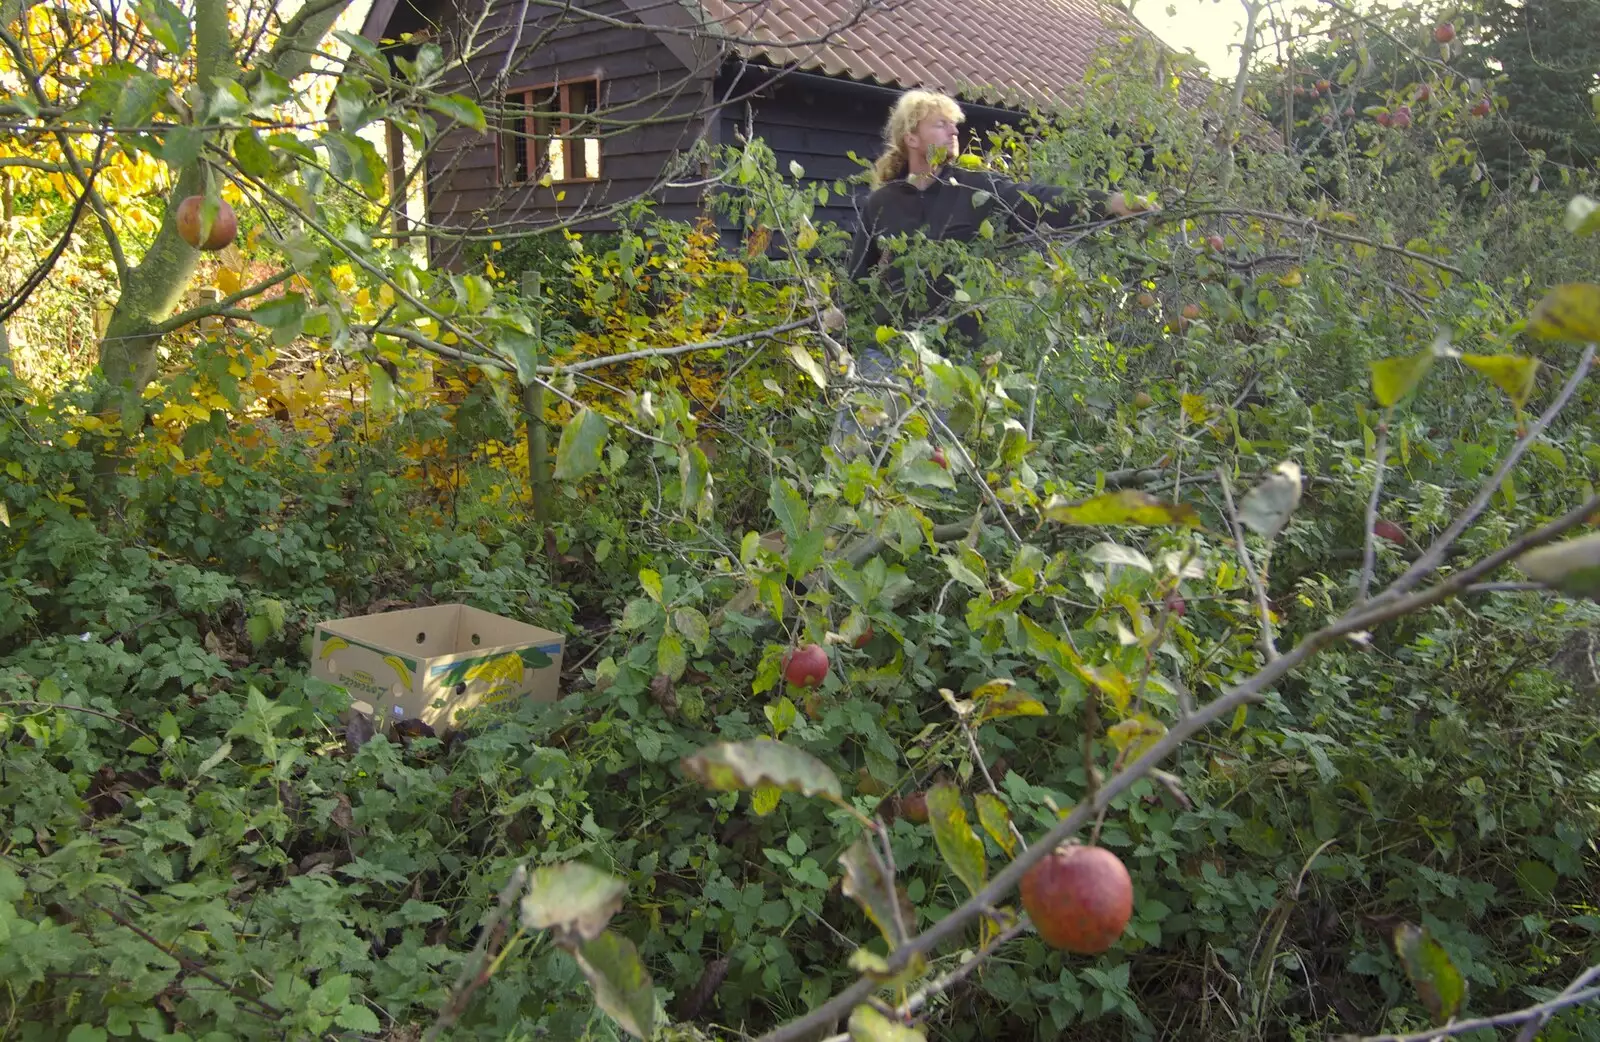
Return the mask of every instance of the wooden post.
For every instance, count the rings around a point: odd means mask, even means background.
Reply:
[[[522,394],[526,431],[531,503],[535,518],[542,532],[548,522],[551,497],[551,471],[547,442],[547,432],[543,417],[544,407],[544,388],[539,382],[531,382],[522,388]],[[541,291],[541,275],[537,272],[523,272],[522,283],[523,296],[534,304],[535,366],[544,355],[542,336],[542,319],[544,303]]]

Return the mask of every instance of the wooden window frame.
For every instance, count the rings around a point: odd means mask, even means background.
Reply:
[[[587,76],[522,86],[505,92],[501,100],[506,108],[520,103],[528,107],[521,117],[521,137],[515,140],[515,146],[524,150],[524,165],[529,175],[520,180],[507,167],[508,121],[495,136],[495,166],[497,183],[504,185],[524,185],[538,183],[548,172],[548,143],[558,139],[564,143],[563,155],[568,171],[575,166],[569,144],[593,138],[597,141],[594,176],[577,176],[551,177],[551,186],[596,183],[604,179],[604,150],[598,128],[588,135],[574,136],[574,128],[583,121],[573,118],[574,109],[571,103],[571,87],[586,86],[592,91],[593,105],[591,112],[599,111],[602,81],[599,76]],[[539,142],[535,136],[539,114],[533,107],[536,100],[553,96],[556,111],[566,114],[555,120],[548,140]]]

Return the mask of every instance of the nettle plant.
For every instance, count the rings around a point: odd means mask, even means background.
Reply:
[[[776,460],[766,499],[777,529],[745,534],[736,558],[718,562],[747,592],[708,618],[695,605],[705,592],[693,582],[647,570],[621,624],[642,637],[625,657],[602,661],[598,672],[611,691],[667,697],[690,671],[713,670],[712,647],[759,653],[749,688],[769,733],[710,744],[680,760],[682,775],[713,793],[707,808],[724,822],[736,809],[728,794],[747,793],[754,816],[818,804],[835,834],[829,860],[799,836],[767,858],[818,892],[838,884],[872,926],[849,959],[852,982],[762,1038],[767,1042],[819,1037],[845,1024],[850,1040],[912,1040],[939,997],[1028,929],[1069,954],[1094,955],[1125,938],[1159,937],[1123,862],[1101,839],[1125,846],[1153,805],[1192,806],[1180,779],[1160,767],[1216,723],[1240,729],[1250,712],[1322,650],[1369,645],[1378,629],[1467,593],[1536,590],[1582,599],[1600,597],[1600,536],[1571,534],[1600,517],[1600,495],[1561,496],[1558,509],[1487,542],[1472,532],[1495,497],[1514,503],[1510,478],[1585,384],[1600,335],[1600,285],[1559,285],[1511,329],[1562,352],[1572,342],[1587,344],[1542,395],[1540,357],[1460,352],[1447,339],[1369,363],[1360,572],[1354,587],[1325,591],[1325,621],[1281,647],[1283,608],[1268,595],[1270,570],[1308,486],[1296,460],[1246,470],[1240,444],[1194,450],[1188,488],[1204,487],[1200,504],[1164,471],[1134,470],[1083,489],[1044,447],[1034,398],[1008,393],[1028,381],[996,353],[968,365],[938,356],[913,331],[879,330],[876,345],[897,355],[901,385],[858,378],[846,360],[824,379],[886,435],[852,457],[829,448],[811,473],[790,458]],[[1392,579],[1380,581],[1380,546],[1407,541],[1407,533],[1385,516],[1385,478],[1408,449],[1408,404],[1441,366],[1477,375],[1504,397],[1518,435],[1469,498]],[[627,901],[624,882],[581,861],[567,861],[513,877],[488,927],[515,920],[569,950],[593,985],[596,1003],[630,1034],[647,1039],[669,1031],[636,946],[609,924]],[[1441,1038],[1494,1024],[1542,1024],[1554,1011],[1595,998],[1591,971],[1554,1000],[1494,1019],[1462,1020],[1468,980],[1430,928],[1405,920],[1392,927],[1393,950]],[[897,830],[926,823],[949,876],[949,898],[919,903],[903,883]],[[1171,403],[1199,445],[1231,421],[1188,393]],[[1069,751],[1052,764],[1002,763],[1023,730]],[[1122,979],[1095,969],[1103,1011],[1123,1002],[1139,1021]],[[926,722],[908,746],[885,745],[885,722]],[[1574,233],[1594,234],[1594,205],[1580,196],[1568,212]],[[970,947],[936,973],[936,952],[952,942]],[[1306,859],[1300,878],[1321,864],[1333,838]],[[939,694],[912,706],[891,696],[922,690]],[[1321,764],[1315,734],[1296,739]],[[1511,565],[1524,579],[1494,579]]]

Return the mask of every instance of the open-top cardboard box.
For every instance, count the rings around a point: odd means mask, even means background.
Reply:
[[[421,719],[441,735],[460,726],[462,717],[472,709],[522,696],[541,702],[555,701],[564,647],[563,635],[464,605],[442,605],[327,621],[317,625],[311,661],[313,675],[346,688],[358,702],[357,708],[383,719],[394,718],[396,705],[405,719]]]

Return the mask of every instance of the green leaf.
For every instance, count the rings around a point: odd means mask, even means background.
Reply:
[[[1293,461],[1287,460],[1279,463],[1272,474],[1247,493],[1239,502],[1239,521],[1268,540],[1274,539],[1286,525],[1300,501],[1302,490],[1301,468]]]
[[[1579,194],[1570,201],[1565,216],[1566,229],[1581,238],[1600,232],[1600,204],[1587,196]],[[1600,110],[1600,95],[1595,95],[1597,110]],[[1600,118],[1600,111],[1597,111],[1597,118]]]
[[[976,573],[956,556],[947,554],[940,557],[953,579],[979,593],[987,592],[988,586],[984,579]]]
[[[67,1042],[106,1042],[108,1036],[105,1028],[84,1024],[77,1024],[67,1036]]]
[[[1557,339],[1593,342],[1600,341],[1600,283],[1572,283],[1558,286],[1549,291],[1535,308],[1529,321],[1529,330],[1535,336],[1544,339]]]
[[[1119,525],[1152,526],[1179,525],[1199,528],[1199,521],[1194,508],[1187,504],[1164,502],[1141,490],[1126,489],[1115,492],[1102,494],[1077,503],[1069,503],[1057,493],[1044,504],[1043,513],[1046,520],[1076,526],[1110,526]]]
[[[159,748],[155,740],[148,736],[141,736],[129,745],[128,750],[136,754],[149,756],[155,754]]]
[[[1461,1010],[1467,994],[1467,983],[1444,950],[1425,928],[1404,922],[1394,929],[1394,941],[1397,952],[1416,991],[1437,1024],[1445,1024]]]
[[[1535,386],[1535,379],[1540,363],[1538,359],[1526,356],[1504,355],[1485,355],[1463,354],[1460,360],[1465,364],[1491,380],[1509,397],[1517,408],[1523,407],[1531,396]]]
[[[1147,557],[1138,550],[1110,542],[1101,542],[1085,553],[1087,559],[1103,565],[1119,565],[1138,569],[1148,573],[1153,573],[1153,567]]]
[[[251,128],[238,133],[233,140],[234,156],[242,170],[254,177],[265,178],[274,173],[276,166],[271,150],[265,145],[257,132]]]
[[[191,36],[190,19],[171,0],[138,0],[135,9],[141,21],[172,58],[182,56],[188,49]]]
[[[495,345],[499,354],[510,359],[515,367],[518,386],[526,387],[533,383],[537,377],[538,351],[538,342],[530,335],[515,329],[503,328],[497,331]]]
[[[641,586],[652,599],[659,604],[663,601],[664,591],[662,580],[658,572],[647,568],[640,571],[638,576]]]
[[[591,409],[584,408],[565,425],[557,447],[554,479],[560,481],[577,481],[598,469],[602,451],[610,428],[605,419]]]
[[[652,981],[633,943],[615,932],[608,930],[585,942],[572,952],[594,989],[596,1005],[633,1036],[646,1040],[652,1039],[655,1029],[656,1005]]]
[[[1537,900],[1548,901],[1558,884],[1559,877],[1553,868],[1541,861],[1529,859],[1523,861],[1518,865],[1517,874],[1518,883],[1528,896]]]
[[[680,478],[680,508],[685,511],[693,510],[702,521],[708,516],[712,507],[711,487],[712,483],[708,458],[699,445],[691,445],[680,452],[679,472]]]
[[[1522,554],[1516,561],[1517,567],[1532,579],[1572,596],[1600,600],[1600,531],[1575,538],[1542,546]]]
[[[252,321],[272,329],[275,343],[285,344],[299,336],[307,311],[305,296],[298,292],[291,291],[278,298],[265,301],[250,312]]]
[[[380,1033],[382,1029],[381,1022],[374,1012],[364,1004],[352,1003],[341,1008],[335,1018],[338,1025],[346,1030],[376,1034]]]
[[[651,600],[644,598],[636,598],[629,601],[625,608],[622,618],[619,624],[623,630],[630,630],[637,629],[650,623],[657,617],[658,607]]]
[[[166,129],[159,158],[176,172],[197,159],[204,145],[204,138],[201,132],[192,127],[184,125],[174,125]]]
[[[1386,408],[1394,406],[1411,392],[1430,368],[1434,360],[1434,355],[1430,350],[1415,355],[1401,356],[1370,362],[1372,388],[1377,401]]]
[[[430,95],[428,99],[428,107],[454,121],[481,133],[487,130],[486,116],[480,106],[473,100],[461,94]]]
[[[781,696],[776,702],[763,707],[763,713],[773,730],[775,738],[781,738],[782,734],[792,726],[798,718],[798,712],[792,701],[786,696]]]
[[[862,1005],[853,1009],[848,1025],[851,1042],[926,1042],[926,1036],[919,1028],[902,1026],[893,1022],[872,1006]]]
[[[826,546],[827,530],[819,527],[805,532],[796,538],[790,541],[786,564],[789,574],[798,579],[808,575],[822,564]]]
[[[983,845],[969,825],[959,791],[953,784],[941,783],[930,788],[926,794],[928,812],[936,843],[945,862],[973,894],[980,890],[986,878],[986,863]]]
[[[826,375],[820,364],[816,361],[803,345],[795,341],[790,341],[787,345],[788,354],[796,366],[804,373],[821,389],[826,389],[827,385]]]
[[[657,672],[676,680],[681,677],[687,666],[687,660],[682,638],[670,628],[660,638],[657,648]]]
[[[809,513],[805,500],[788,480],[776,475],[772,480],[769,489],[769,506],[789,540],[793,541],[810,528]]]
[[[956,487],[954,478],[947,468],[930,459],[918,459],[906,465],[900,472],[900,477],[907,482],[918,485],[952,490]]]
[[[700,611],[692,607],[683,607],[675,610],[672,617],[675,628],[694,645],[697,653],[704,653],[710,641],[710,629],[707,619]]]
[[[732,743],[721,743],[704,748],[681,761],[682,768],[689,777],[714,790],[723,791],[750,789],[763,782],[768,782],[786,791],[798,792],[806,796],[824,795],[837,801],[842,798],[842,787],[831,769],[811,754],[778,741],[756,739]]]
[[[990,793],[982,792],[974,796],[980,822],[985,831],[1008,856],[1014,856],[1016,839],[1010,825],[1011,819],[1008,809],[998,797]]]
[[[887,874],[887,866],[873,855],[869,837],[863,833],[841,854],[839,860],[844,870],[841,886],[844,894],[857,902],[870,920],[877,926],[892,950],[905,942],[906,938],[900,927],[914,924],[914,910],[901,906],[901,913],[897,922],[894,903],[899,899],[892,877]]]
[[[621,879],[577,860],[533,869],[528,888],[520,903],[521,920],[525,928],[532,930],[553,929],[581,940],[591,940],[600,935],[610,920],[621,907],[628,889]]]
[[[176,742],[180,735],[180,730],[178,722],[174,715],[169,711],[163,711],[159,719],[157,733],[163,742]]]

